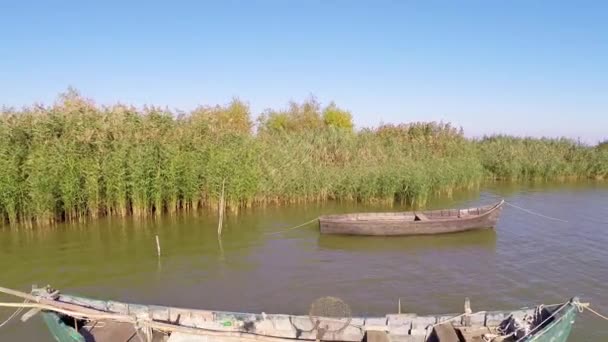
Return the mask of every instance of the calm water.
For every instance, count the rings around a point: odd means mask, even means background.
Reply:
[[[497,195],[516,205],[571,222],[563,223],[529,215],[511,207],[506,207],[495,231],[482,231],[441,236],[390,238],[319,236],[317,226],[312,226],[280,234],[271,233],[309,220],[323,213],[401,209],[332,203],[315,206],[259,209],[228,218],[221,246],[216,238],[216,217],[207,215],[191,216],[141,222],[126,220],[108,220],[41,231],[0,231],[0,285],[27,290],[33,284],[51,284],[65,292],[131,302],[201,308],[259,312],[306,313],[311,302],[317,297],[331,295],[340,297],[348,303],[355,314],[383,314],[396,311],[398,298],[402,299],[403,311],[423,313],[461,312],[464,297],[470,296],[474,310],[516,308],[537,303],[557,303],[577,294],[601,312],[608,313],[608,187],[604,182],[568,185],[493,185],[480,192],[458,193],[451,199],[432,200],[431,207],[465,206],[490,203]],[[16,321],[0,329],[0,341],[52,341],[38,317],[25,325]],[[608,323],[584,312],[575,325],[571,341],[608,341]],[[163,256],[157,259],[154,238],[157,233],[160,237]],[[11,313],[0,310],[0,322]],[[8,297],[0,296],[0,301],[8,301]]]

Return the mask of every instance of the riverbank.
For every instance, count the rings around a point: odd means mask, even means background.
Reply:
[[[404,203],[416,207],[425,206],[429,196],[440,193],[448,195],[456,189],[474,189],[488,179],[508,179],[513,180],[602,179],[608,177],[608,149],[606,145],[590,146],[566,139],[541,139],[494,136],[476,140],[466,138],[462,130],[445,123],[415,123],[354,130],[350,113],[332,104],[324,108],[312,100],[280,110],[267,110],[254,124],[247,104],[236,100],[225,106],[201,107],[189,113],[176,113],[163,108],[149,107],[142,109],[121,105],[101,107],[69,91],[52,107],[36,106],[19,110],[4,109],[0,116],[0,218],[5,224],[44,225],[103,216],[156,216],[216,206],[224,183],[228,208],[233,211],[257,205],[335,200],[393,203]]]

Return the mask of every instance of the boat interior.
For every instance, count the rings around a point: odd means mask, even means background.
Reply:
[[[434,210],[403,212],[379,212],[359,213],[345,214],[329,215],[323,216],[323,219],[329,220],[358,221],[369,221],[380,220],[385,221],[389,220],[408,221],[450,220],[458,218],[464,218],[482,215],[496,208],[499,204],[493,205],[461,209],[450,209]]]

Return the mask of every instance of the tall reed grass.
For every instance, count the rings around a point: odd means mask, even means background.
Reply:
[[[422,207],[430,196],[439,193],[449,194],[458,188],[474,188],[487,179],[510,179],[605,178],[608,174],[608,149],[606,143],[591,147],[566,139],[539,139],[496,136],[475,140],[465,138],[462,131],[444,123],[412,123],[354,130],[350,113],[333,104],[323,107],[313,99],[291,104],[284,110],[267,110],[254,125],[248,105],[236,99],[224,106],[200,107],[188,113],[176,113],[160,107],[99,106],[69,90],[52,106],[34,106],[17,110],[4,108],[0,114],[0,221],[7,224],[44,225],[104,216],[151,216],[196,210],[217,205],[222,183],[225,182],[227,206],[232,210],[255,205],[335,200],[399,202]]]

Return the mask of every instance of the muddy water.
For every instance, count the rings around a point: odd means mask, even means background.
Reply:
[[[144,221],[105,220],[38,231],[0,230],[0,285],[26,290],[33,284],[51,284],[65,292],[123,301],[200,308],[258,312],[305,313],[314,298],[329,295],[338,296],[349,304],[355,315],[395,313],[399,297],[404,311],[423,313],[461,312],[464,297],[471,297],[473,310],[512,309],[537,303],[556,303],[577,295],[601,312],[608,312],[608,187],[604,182],[554,185],[491,185],[481,191],[457,193],[450,199],[435,199],[428,206],[437,208],[491,203],[496,196],[504,197],[508,202],[548,216],[564,219],[567,223],[534,216],[511,207],[506,207],[495,230],[428,237],[385,238],[320,236],[316,225],[275,235],[271,233],[309,220],[323,213],[401,209],[339,203],[259,209],[228,217],[221,245],[216,238],[216,217],[204,214]],[[0,329],[0,341],[52,341],[39,318],[25,324],[14,321]],[[608,341],[608,323],[584,312],[575,324],[571,341]],[[156,258],[155,234],[160,236],[162,258]],[[0,310],[0,322],[10,315],[10,311]]]

